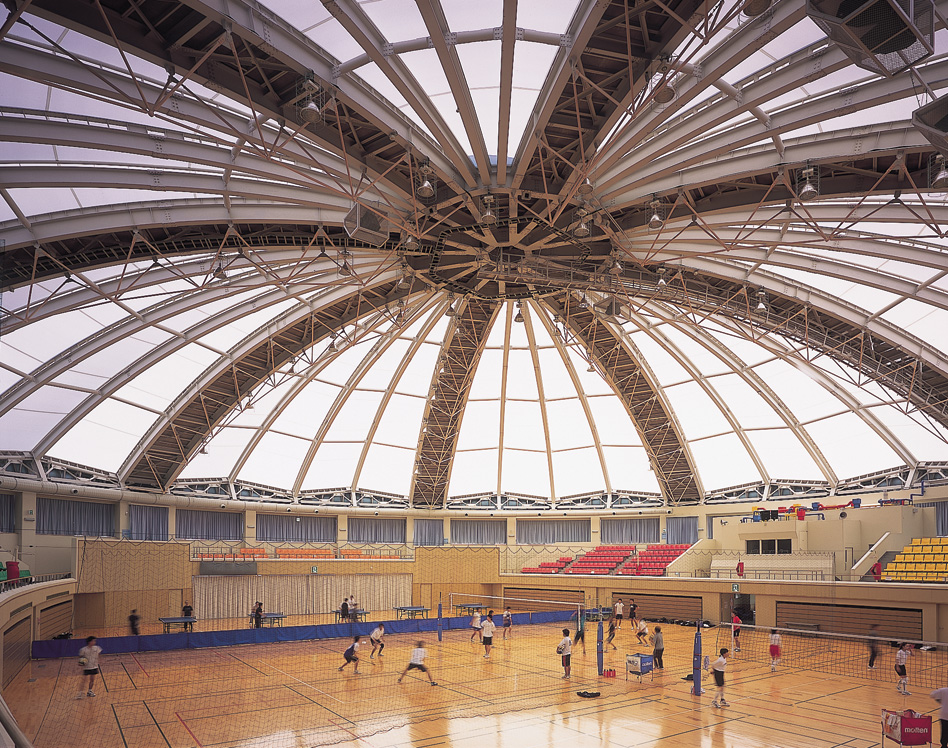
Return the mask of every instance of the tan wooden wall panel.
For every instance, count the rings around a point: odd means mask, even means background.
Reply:
[[[904,609],[887,607],[849,606],[830,604],[802,603],[785,601],[778,601],[776,605],[776,617],[778,627],[795,628],[794,624],[819,625],[819,631],[865,636],[870,635],[869,626],[876,622],[879,626],[874,635],[896,639],[922,640],[922,630],[922,611],[918,609]]]
[[[637,615],[647,620],[664,619],[696,621],[703,618],[702,603],[702,598],[685,596],[639,594],[631,595],[625,595],[613,592],[612,597],[613,605],[617,599],[621,598],[625,606],[625,614],[628,618],[630,602],[633,598],[638,606]]]
[[[51,639],[59,634],[72,631],[73,601],[69,599],[41,610],[39,616],[39,639]]]
[[[3,680],[2,687],[6,687],[29,661],[31,645],[31,635],[30,618],[27,617],[8,627],[3,633]]]
[[[555,610],[564,609],[581,604],[586,600],[583,590],[504,587],[504,598],[513,600],[510,604],[512,608],[519,611],[542,610]],[[518,602],[518,600],[527,601],[539,601],[537,602]]]

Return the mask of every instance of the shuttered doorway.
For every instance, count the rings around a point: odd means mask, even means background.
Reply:
[[[29,661],[31,640],[30,619],[27,617],[8,627],[3,633],[3,681],[2,685],[5,689],[13,680],[20,671]]]

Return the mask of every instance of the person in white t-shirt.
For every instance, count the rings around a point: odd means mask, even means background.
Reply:
[[[385,627],[384,623],[379,623],[377,627],[370,633],[370,640],[372,647],[372,651],[370,655],[370,659],[374,659],[376,650],[378,648],[379,657],[383,656],[383,651],[385,644],[382,640],[385,633]]]
[[[616,601],[614,605],[614,616],[617,624],[616,628],[621,630],[621,625],[623,617],[624,605],[621,598]]]
[[[338,672],[342,672],[349,663],[354,663],[354,674],[360,674],[358,669],[359,665],[359,658],[357,653],[360,645],[360,636],[357,635],[353,637],[353,643],[345,650],[344,655],[345,661],[343,665],[338,668]]]
[[[502,621],[503,627],[503,639],[507,640],[509,635],[512,636],[512,615],[509,606],[505,608]]]
[[[563,638],[556,649],[557,653],[561,655],[561,662],[564,669],[564,674],[563,679],[570,679],[570,670],[571,650],[572,642],[569,629],[562,629]]]
[[[908,657],[910,654],[914,656],[914,647],[908,643],[900,643],[895,658],[895,670],[899,678],[897,689],[900,694],[905,695],[911,695],[907,690],[907,684],[908,680],[906,666]]]
[[[647,644],[649,633],[647,623],[644,618],[638,619],[636,634],[639,644]]]
[[[941,725],[941,748],[948,748],[948,688],[940,688],[931,692],[931,697],[940,703],[939,713],[939,717]]]
[[[776,628],[771,630],[769,645],[769,653],[771,657],[771,672],[775,672],[778,664],[780,664],[781,656],[781,637]]]
[[[88,686],[86,696],[93,697],[96,695],[93,690],[96,675],[99,674],[99,656],[103,649],[96,644],[97,638],[93,636],[86,637],[86,646],[80,649],[79,654],[79,665],[82,669],[84,676],[88,676]],[[80,694],[77,698],[82,698]]]
[[[482,631],[481,614],[478,608],[473,614],[470,626],[472,630],[471,641],[474,641],[475,637],[482,638]]]
[[[490,610],[485,621],[482,622],[481,629],[482,641],[485,647],[484,659],[489,659],[492,643],[493,634],[496,627],[493,621],[493,611]]]
[[[432,686],[436,686],[437,682],[434,681],[428,668],[424,663],[426,652],[423,641],[416,641],[416,648],[412,650],[410,661],[405,669],[398,678],[397,683],[401,683],[405,675],[409,670],[416,669],[420,670],[426,674]]]
[[[725,685],[725,670],[730,652],[728,648],[721,648],[719,658],[714,661],[708,668],[714,677],[716,688],[716,693],[712,703],[712,707],[725,707],[730,706],[724,697]]]

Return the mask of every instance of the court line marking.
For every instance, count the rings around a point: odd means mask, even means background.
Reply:
[[[282,674],[286,677],[308,688],[311,688],[319,693],[340,703],[346,703],[345,701],[317,688],[313,685],[304,681],[269,663],[263,663],[265,665]]]
[[[200,741],[184,720],[176,710],[174,713],[176,717],[184,728],[195,741],[199,748],[204,748],[203,744]]]
[[[149,674],[142,665],[139,660],[135,657],[134,653],[130,653],[130,654],[132,658],[146,676],[146,677],[150,677]]]

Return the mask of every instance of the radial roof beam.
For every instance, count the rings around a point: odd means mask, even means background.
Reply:
[[[471,146],[482,184],[489,185],[492,179],[489,157],[473,100],[457,50],[453,44],[449,44],[450,30],[440,3],[435,0],[415,0],[428,30],[430,38],[439,58]]]
[[[450,476],[463,414],[480,357],[501,305],[496,302],[468,296],[460,303],[442,346],[441,367],[436,367],[425,412],[424,425],[417,449],[410,499],[411,506],[429,508],[444,508]]]
[[[625,341],[588,306],[584,309],[578,299],[567,293],[545,300],[563,320],[569,332],[588,352],[622,402],[633,421],[648,455],[665,502],[672,505],[697,503],[701,501],[703,494],[691,456],[671,407],[665,400],[660,387],[651,374],[644,366],[640,356],[634,356],[629,347],[629,341]]]
[[[386,76],[422,120],[441,146],[444,155],[451,161],[469,188],[474,186],[473,176],[467,154],[439,113],[433,103],[404,62],[396,55],[390,55],[385,52],[388,42],[355,0],[322,0],[324,6],[352,37]]]
[[[503,186],[507,181],[507,164],[514,61],[518,0],[504,0],[502,18],[502,27],[498,129],[497,158],[497,184]]]
[[[547,464],[550,487],[550,498],[555,504],[557,496],[554,467],[554,457],[551,443],[550,428],[550,421],[547,410],[547,404],[539,358],[530,305],[525,306],[524,323],[538,395],[538,403],[540,409],[547,460]]]
[[[174,481],[187,461],[194,455],[212,432],[268,375],[284,366],[303,351],[368,312],[388,303],[388,296],[394,288],[394,273],[388,273],[373,288],[338,287],[335,301],[324,304],[301,319],[275,330],[271,325],[266,325],[233,348],[227,355],[206,370],[170,405],[165,414],[141,439],[118,471],[119,477],[128,486],[165,489]]]

